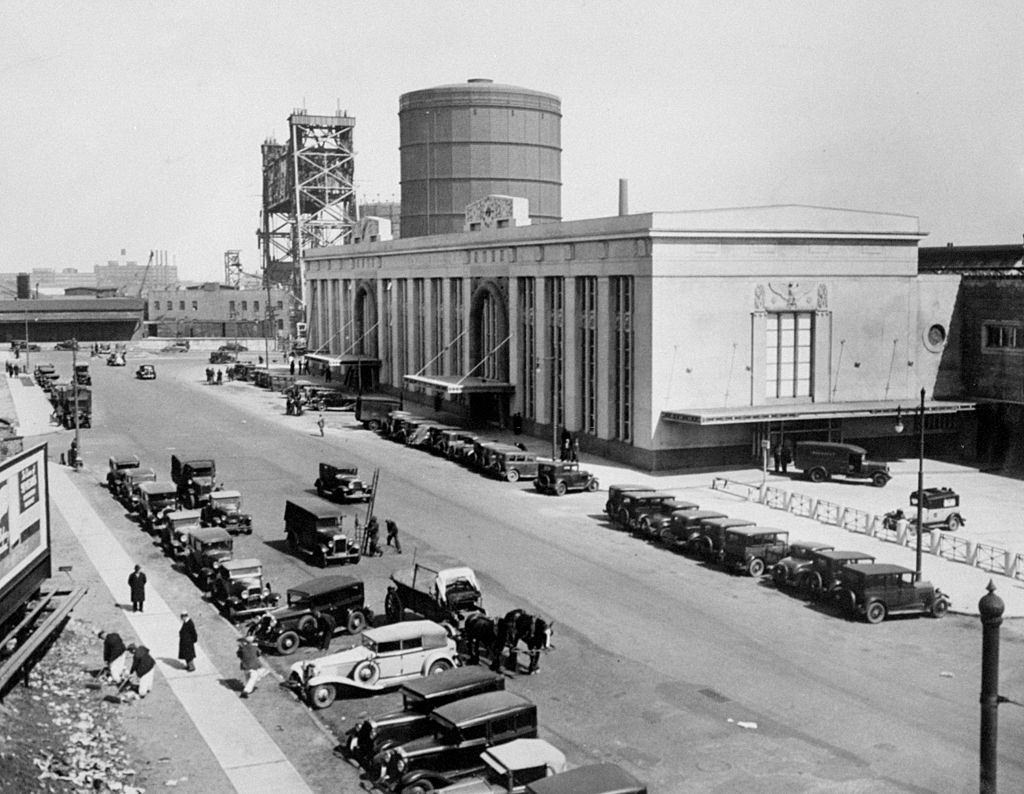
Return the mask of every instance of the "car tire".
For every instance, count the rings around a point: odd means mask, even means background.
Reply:
[[[380,675],[380,668],[376,663],[370,660],[364,660],[357,665],[353,670],[353,679],[365,685],[372,686],[378,682]]]
[[[878,487],[884,487],[887,483],[889,479],[887,476],[881,473],[876,473],[872,478],[871,482],[873,486]]]
[[[949,602],[944,598],[937,598],[932,603],[930,611],[931,616],[938,619],[943,617],[948,613],[949,607]]]
[[[665,546],[670,548],[674,546],[674,536],[669,528],[663,528],[659,535],[660,542]]]
[[[375,419],[369,421],[366,426],[368,430],[374,432],[378,432],[380,429],[380,422]]]
[[[428,675],[436,675],[447,671],[453,668],[453,664],[447,660],[441,659],[432,663],[427,671]]]
[[[284,631],[277,639],[275,643],[275,648],[279,654],[286,656],[294,653],[300,643],[300,636],[294,631]]]
[[[628,511],[624,508],[620,508],[615,519],[618,524],[623,528],[628,528],[629,524],[629,516]]]
[[[786,573],[784,568],[780,566],[775,566],[772,570],[771,576],[773,583],[777,588],[783,588],[786,584]]]
[[[946,525],[948,531],[957,531],[962,525],[962,520],[958,515],[952,514],[947,518]]]
[[[814,483],[820,483],[827,479],[827,474],[822,468],[812,468],[808,474],[808,479]]]
[[[754,558],[747,564],[747,573],[754,578],[759,578],[764,574],[765,566],[764,561],[759,558]]]
[[[420,780],[399,789],[399,794],[432,794],[436,789],[430,781]]]
[[[336,688],[332,685],[322,684],[311,688],[308,692],[308,701],[313,708],[319,710],[328,708],[335,701],[337,694]]]
[[[651,528],[651,522],[649,516],[644,515],[639,520],[637,528],[638,533],[644,536],[650,536],[652,531]]]
[[[520,475],[517,469],[510,469],[505,473],[505,478],[507,482],[514,483],[520,479]]]
[[[555,495],[560,496],[564,496],[567,492],[567,488],[566,484],[562,481],[555,482],[554,491]]]
[[[360,611],[354,610],[349,613],[346,626],[347,630],[350,635],[360,634],[366,626],[366,616]]]
[[[887,611],[884,603],[877,601],[873,601],[866,606],[865,615],[867,622],[874,624],[880,623],[885,619]]]
[[[814,600],[818,600],[822,597],[823,583],[820,574],[813,572],[804,577],[802,588],[809,597]]]
[[[597,479],[591,479],[586,486],[586,490],[589,492],[595,492],[599,489],[599,484]]]
[[[317,620],[311,615],[305,615],[298,621],[297,629],[299,634],[308,639],[313,637],[317,630]]]

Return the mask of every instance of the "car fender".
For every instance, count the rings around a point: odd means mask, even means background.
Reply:
[[[452,784],[454,779],[434,770],[422,769],[417,769],[405,773],[397,782],[393,787],[393,791],[400,791],[417,783],[427,782],[434,788],[441,788]]]

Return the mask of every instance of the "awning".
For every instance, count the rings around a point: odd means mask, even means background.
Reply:
[[[905,417],[912,417],[919,408],[919,402],[912,400],[906,402],[889,400],[873,402],[850,402],[756,406],[733,408],[682,409],[662,412],[661,417],[664,421],[701,425],[735,424],[780,421],[790,421],[881,416],[896,416],[900,408]],[[975,402],[925,401],[925,412],[929,414],[950,414],[975,409]]]
[[[516,387],[509,383],[481,377],[453,375],[436,375],[432,376],[414,375],[405,375],[404,379],[407,384],[420,386],[432,391],[442,392],[450,396],[464,394],[497,393],[514,393]]]
[[[304,356],[306,360],[325,364],[331,367],[336,367],[352,365],[360,365],[381,366],[381,360],[375,357],[366,355],[354,355],[356,354],[334,356],[320,353],[308,353]]]

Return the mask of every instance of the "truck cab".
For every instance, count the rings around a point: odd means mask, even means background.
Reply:
[[[891,478],[887,463],[867,460],[867,452],[864,448],[851,444],[832,442],[805,441],[797,443],[795,447],[794,464],[811,482],[819,483],[838,475],[853,480],[867,480],[877,487],[883,487]]]

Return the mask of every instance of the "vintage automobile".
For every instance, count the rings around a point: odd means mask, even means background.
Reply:
[[[457,567],[435,570],[417,562],[410,571],[398,572],[391,574],[391,582],[395,589],[386,603],[386,614],[390,621],[403,620],[406,609],[424,618],[460,628],[469,614],[484,613],[482,593],[474,571],[468,567]]]
[[[923,488],[921,501],[922,515],[922,526],[924,531],[937,530],[957,531],[966,521],[959,510],[961,496],[949,487]],[[912,491],[909,497],[911,510],[907,514],[908,526],[916,533],[917,522],[916,509],[918,505],[918,491]],[[900,511],[892,511],[884,515],[885,527],[895,530]]]
[[[491,747],[480,754],[485,766],[483,773],[459,781],[437,790],[449,794],[524,794],[527,784],[564,771],[568,768],[564,754],[545,740],[524,738]]]
[[[687,549],[689,541],[703,520],[728,517],[724,514],[711,510],[680,510],[670,514],[668,524],[662,528],[659,536],[662,544],[668,548],[676,551]]]
[[[614,520],[623,528],[635,531],[639,528],[640,520],[647,515],[669,515],[677,509],[692,509],[687,506],[693,503],[678,501],[674,495],[666,492],[656,491],[652,492],[629,492],[621,494],[619,498],[620,505]]]
[[[140,380],[151,380],[156,379],[156,371],[154,365],[150,364],[140,364],[136,371],[135,377]]]
[[[483,771],[486,767],[480,756],[488,748],[521,738],[537,738],[537,708],[530,700],[507,691],[486,693],[455,701],[434,710],[430,715],[431,733],[378,753],[369,764],[368,775],[379,789],[406,794],[416,791],[429,791],[452,783],[461,778]]]
[[[351,410],[356,398],[349,392],[340,389],[328,388],[311,388],[306,390],[310,406],[315,406],[317,410]]]
[[[625,494],[642,493],[654,493],[656,489],[646,486],[635,484],[621,484],[616,484],[610,485],[608,489],[608,498],[606,501],[604,510],[609,519],[615,520],[621,506],[621,500]]]
[[[115,495],[128,512],[137,512],[144,528],[146,528],[147,510],[151,507],[156,511],[168,505],[159,501],[162,497],[162,492],[152,488],[157,482],[156,474],[153,469],[146,467],[138,467],[127,471],[116,485],[118,489]],[[151,498],[144,504],[143,500],[147,495]]]
[[[250,627],[250,633],[262,647],[273,647],[280,655],[291,655],[302,642],[312,643],[316,638],[317,630],[314,612],[318,611],[330,614],[338,625],[352,635],[360,633],[372,617],[372,610],[365,606],[364,585],[361,580],[341,575],[330,575],[316,578],[287,589],[285,603],[267,612]]]
[[[12,352],[40,352],[42,348],[38,344],[29,342],[25,340],[12,340],[10,344],[10,348]]]
[[[91,386],[92,382],[88,362],[79,362],[74,365],[73,380],[80,386]]]
[[[67,340],[59,341],[54,346],[54,350],[69,351],[75,351],[79,350],[79,343],[74,339],[69,339]]]
[[[830,549],[812,552],[811,567],[803,573],[797,584],[806,597],[817,600],[833,597],[841,584],[841,571],[847,564],[866,564],[875,562],[875,557],[862,552]]]
[[[237,341],[232,341],[222,345],[217,349],[220,351],[247,352],[249,347]]]
[[[431,733],[429,715],[435,708],[470,696],[505,689],[505,675],[476,666],[451,669],[445,673],[408,682],[400,687],[404,705],[401,710],[390,712],[361,720],[347,732],[342,745],[343,752],[353,762],[365,767],[380,752],[392,746]]]
[[[171,478],[178,486],[180,500],[185,507],[192,508],[199,508],[209,497],[215,486],[216,472],[215,462],[212,458],[176,453],[171,457]]]
[[[166,512],[178,509],[178,493],[173,483],[163,483],[156,479],[151,479],[139,484],[130,498],[139,500],[135,503],[135,511],[138,515],[139,526],[148,533],[156,533]],[[134,479],[136,475],[132,474],[130,479]]]
[[[187,509],[185,510],[166,510],[162,512],[163,518],[159,521],[161,544],[165,552],[174,558],[181,558],[185,555],[189,536],[194,532],[202,528],[201,517],[201,510]]]
[[[332,562],[357,564],[361,557],[359,532],[354,532],[350,535],[344,531],[345,517],[354,522],[356,517],[345,513],[323,499],[293,498],[286,502],[284,518],[286,538],[289,546],[294,552],[303,552],[309,555],[318,566],[325,567]]]
[[[837,597],[850,616],[862,615],[869,623],[878,624],[891,614],[929,614],[936,618],[941,618],[948,612],[950,604],[949,597],[929,582],[915,582],[915,572],[902,566],[876,563],[855,563],[846,565],[841,572],[841,582]]]
[[[339,689],[351,689],[371,692],[393,687],[422,676],[438,674],[458,666],[460,662],[455,641],[444,627],[430,620],[402,622],[363,631],[361,645],[317,659],[297,662],[290,667],[288,684],[299,692],[314,709],[328,708],[339,694]]]
[[[539,780],[526,786],[526,794],[647,794],[648,790],[647,786],[617,765],[612,763],[600,763],[583,766]]]
[[[368,502],[372,496],[372,487],[358,477],[358,467],[346,465],[337,465],[321,462],[319,466],[319,475],[314,484],[319,497],[341,502]]]
[[[35,367],[33,373],[33,377],[37,385],[48,391],[59,378],[58,374],[55,367],[52,363],[44,362],[40,362]]]
[[[209,590],[216,568],[233,558],[233,539],[225,530],[218,528],[203,528],[191,532],[188,539],[184,561],[185,570],[203,591]]]
[[[478,434],[463,430],[451,430],[442,432],[440,441],[438,443],[438,452],[450,460],[458,461],[465,453],[467,449],[472,450],[475,442],[480,438]]]
[[[708,561],[720,561],[724,550],[725,534],[727,530],[738,527],[754,526],[755,522],[750,520],[734,518],[709,518],[700,521],[695,527],[686,545],[687,552]]]
[[[281,597],[272,591],[270,583],[264,579],[263,568],[259,560],[254,558],[224,560],[215,567],[210,578],[209,598],[225,615],[232,622],[261,614],[275,607]]]
[[[126,358],[124,352],[116,351],[109,354],[106,359],[106,366],[110,366],[117,367],[126,366]]]
[[[450,429],[452,426],[431,420],[418,425],[415,430],[406,438],[406,444],[412,447],[429,450],[432,449],[432,440],[437,434],[445,429]]]
[[[725,534],[721,564],[727,569],[746,572],[751,577],[758,578],[788,554],[788,531],[759,526],[735,527],[726,530]]]
[[[812,569],[815,552],[828,551],[835,549],[832,545],[814,541],[795,541],[790,544],[788,554],[772,566],[770,570],[773,583],[778,587],[801,587],[803,578],[808,571]]]
[[[679,512],[696,511],[700,508],[699,504],[679,499],[672,499],[649,508],[640,510],[637,518],[634,522],[634,532],[640,536],[650,540],[660,539],[661,531],[671,523],[672,515]]]
[[[83,428],[91,427],[92,405],[92,393],[91,388],[77,384],[65,383],[61,384],[53,383],[51,389],[51,400],[54,406],[54,419],[65,428],[70,430],[76,426]]]
[[[208,527],[213,526],[220,527],[234,535],[252,533],[252,515],[241,512],[241,493],[236,490],[216,490],[211,492],[208,499],[201,508],[203,525]]]
[[[208,360],[210,364],[227,364],[234,363],[237,358],[237,354],[231,351],[221,350],[211,351]]]
[[[377,431],[381,429],[387,419],[389,413],[399,408],[401,402],[396,398],[377,395],[361,395],[356,399],[355,412],[355,418],[366,428],[372,431]]]
[[[538,471],[533,487],[540,492],[562,496],[571,491],[582,491],[593,492],[598,490],[599,486],[598,479],[588,471],[580,469],[577,462],[549,461],[538,461]]]
[[[794,466],[803,472],[804,476],[812,482],[819,483],[834,476],[842,476],[848,479],[869,480],[875,487],[883,487],[892,478],[886,463],[867,460],[867,452],[864,448],[850,444],[831,442],[806,441],[795,444]]]
[[[160,352],[167,353],[185,353],[190,351],[190,344],[188,339],[176,339],[161,348]]]
[[[126,475],[126,472],[132,469],[136,469],[140,467],[140,460],[138,456],[133,454],[120,454],[111,456],[108,461],[108,472],[106,476],[106,481],[108,490],[112,495],[118,492],[119,484]]]
[[[534,479],[539,473],[539,463],[536,453],[521,450],[514,446],[510,449],[502,449],[496,450],[491,463],[490,472],[495,476],[508,482],[516,482],[522,479]]]

